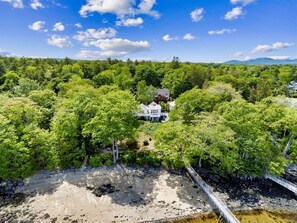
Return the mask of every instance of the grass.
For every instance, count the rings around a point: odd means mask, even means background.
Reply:
[[[158,129],[161,124],[162,123],[152,122],[143,122],[139,128],[139,129],[138,143],[140,150],[153,150],[154,148],[154,132]],[[146,142],[147,140],[149,144],[148,145],[144,145],[145,140]]]

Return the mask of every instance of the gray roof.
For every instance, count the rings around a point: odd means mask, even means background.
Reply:
[[[297,91],[297,82],[295,81],[291,81],[287,86],[288,89],[295,91]]]

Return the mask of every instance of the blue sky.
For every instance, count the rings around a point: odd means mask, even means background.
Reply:
[[[297,0],[62,0],[0,0],[0,55],[15,56],[63,58],[68,57],[76,59],[104,59],[108,57],[126,60],[127,58],[160,61],[170,61],[173,56],[178,56],[182,61],[201,62],[222,62],[233,59],[245,60],[261,57],[284,58],[297,58]]]

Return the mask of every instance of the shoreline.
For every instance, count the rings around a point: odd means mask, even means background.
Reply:
[[[0,220],[8,217],[25,222],[35,221],[40,222],[89,222],[167,222],[198,217],[206,214],[213,213],[213,209],[204,193],[181,171],[171,171],[155,168],[140,168],[117,165],[112,167],[91,168],[53,172],[40,172],[30,178],[24,180],[22,185],[15,187],[15,194],[24,195],[23,202],[1,207]],[[203,177],[210,186],[214,188],[214,192],[234,211],[273,210],[291,211],[297,214],[297,196],[279,187],[272,182],[260,180],[247,181],[243,180],[234,186],[232,181],[228,182],[223,178],[208,173]]]
[[[297,212],[289,211],[281,209],[267,209],[263,209],[233,210],[231,211],[237,216],[235,217],[250,216],[248,215],[255,216],[259,216],[264,213],[266,213],[269,215],[277,216],[281,217],[281,221],[279,222],[283,222],[284,218],[290,218],[294,220],[297,219]],[[209,211],[211,212],[206,212],[198,214],[191,216],[172,219],[167,219],[163,221],[156,221],[162,223],[164,222],[169,223],[189,223],[206,222],[204,223],[213,222],[218,222],[219,217],[215,211]],[[263,219],[259,219],[255,218],[259,221],[256,222],[264,222]],[[252,221],[247,221],[250,222]],[[288,221],[291,222],[293,221]]]

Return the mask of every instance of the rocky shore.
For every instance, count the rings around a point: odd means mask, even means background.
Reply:
[[[170,172],[163,169],[148,169],[127,167],[119,165],[107,168],[105,167],[92,169],[90,168],[57,172],[41,172],[23,181],[0,183],[0,223],[5,222],[103,222],[162,222],[169,219],[177,219],[213,211],[202,190],[198,189],[184,171]],[[268,180],[258,178],[249,180],[245,179],[240,180],[232,177],[221,177],[206,171],[199,172],[207,183],[214,188],[214,192],[233,210],[245,210],[261,208],[270,209],[283,209],[297,212],[297,196]]]

